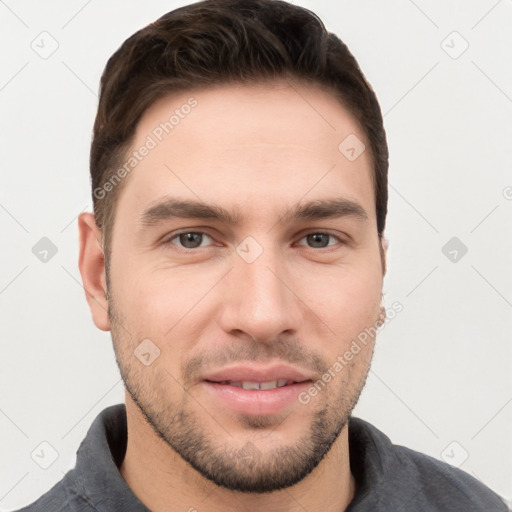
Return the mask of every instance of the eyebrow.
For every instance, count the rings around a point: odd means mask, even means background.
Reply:
[[[231,212],[219,205],[211,204],[193,200],[181,200],[173,198],[168,198],[145,209],[139,220],[144,227],[151,227],[163,221],[175,218],[200,219],[216,220],[228,225],[234,226],[240,224],[242,217],[239,212]],[[280,222],[307,221],[332,218],[353,217],[364,221],[368,219],[366,211],[356,202],[343,198],[335,198],[333,199],[320,199],[296,205],[281,217]]]

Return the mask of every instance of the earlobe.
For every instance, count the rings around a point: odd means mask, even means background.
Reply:
[[[79,237],[80,241],[79,258],[79,267],[86,296],[91,312],[94,323],[100,329],[104,331],[110,331],[110,321],[108,313],[108,307],[104,253],[100,243],[101,237],[101,232],[97,226],[94,217],[93,213],[83,213],[78,216]]]
[[[381,326],[385,324],[387,316],[387,312],[384,303],[384,295],[382,295],[381,300],[381,302],[379,310],[379,318],[378,323],[379,321],[379,326]]]

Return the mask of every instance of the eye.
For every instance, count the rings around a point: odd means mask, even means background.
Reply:
[[[197,249],[201,247],[206,247],[209,245],[202,243],[205,241],[205,237],[210,240],[214,240],[207,234],[202,232],[187,231],[175,234],[164,242],[165,245],[170,244],[177,246],[181,249]],[[339,237],[330,233],[322,232],[315,232],[304,235],[301,239],[307,241],[311,248],[321,249],[333,246],[337,243],[343,243],[343,240]],[[335,243],[330,243],[332,241]]]
[[[174,236],[163,243],[167,244],[178,245],[179,248],[188,249],[195,249],[200,247],[204,247],[203,242],[205,237],[212,240],[210,236],[205,233],[201,232],[184,232],[173,235]],[[176,239],[176,243],[174,242]]]
[[[341,243],[343,242],[341,238],[332,234],[323,232],[313,232],[315,233],[310,233],[304,236],[301,240],[306,239],[308,243],[314,244],[310,247],[317,248],[325,248],[336,244],[329,244],[329,238],[334,239],[336,242]]]

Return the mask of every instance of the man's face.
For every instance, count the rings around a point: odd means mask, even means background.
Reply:
[[[200,473],[221,486],[248,492],[262,492],[287,487],[301,480],[318,465],[343,429],[364,385],[373,350],[373,338],[333,376],[332,367],[364,329],[375,325],[379,317],[383,272],[376,224],[371,158],[368,149],[353,161],[337,148],[350,133],[366,140],[354,119],[333,96],[319,89],[281,85],[226,86],[169,96],[155,103],[140,120],[131,149],[137,150],[151,138],[157,143],[130,173],[118,201],[112,238],[109,283],[111,328],[117,360],[128,391],[156,433]],[[173,216],[168,203],[171,199],[221,207],[238,220]],[[294,216],[297,205],[326,200],[342,201],[337,216]],[[164,136],[156,129],[193,96],[198,104]],[[331,368],[331,380],[314,397],[307,390]]]

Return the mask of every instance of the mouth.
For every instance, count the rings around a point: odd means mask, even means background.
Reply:
[[[306,381],[313,380],[314,376],[311,372],[307,372],[283,363],[276,362],[272,364],[263,365],[252,363],[241,363],[214,371],[202,376],[203,380],[214,383],[223,384],[250,390],[272,389]]]
[[[277,414],[301,405],[297,396],[311,385],[315,377],[313,373],[289,365],[283,362],[274,360],[272,363],[262,364],[251,362],[241,362],[212,371],[202,376],[201,388],[206,395],[209,404],[213,407],[223,409],[228,409],[239,414],[267,416]]]
[[[314,376],[290,366],[281,364],[269,366],[257,366],[253,364],[244,364],[222,369],[204,376],[200,383],[203,390],[207,396],[207,403],[216,408],[227,409],[240,414],[258,416],[268,416],[278,414],[302,405],[298,399],[298,395],[306,390],[314,382]]]

